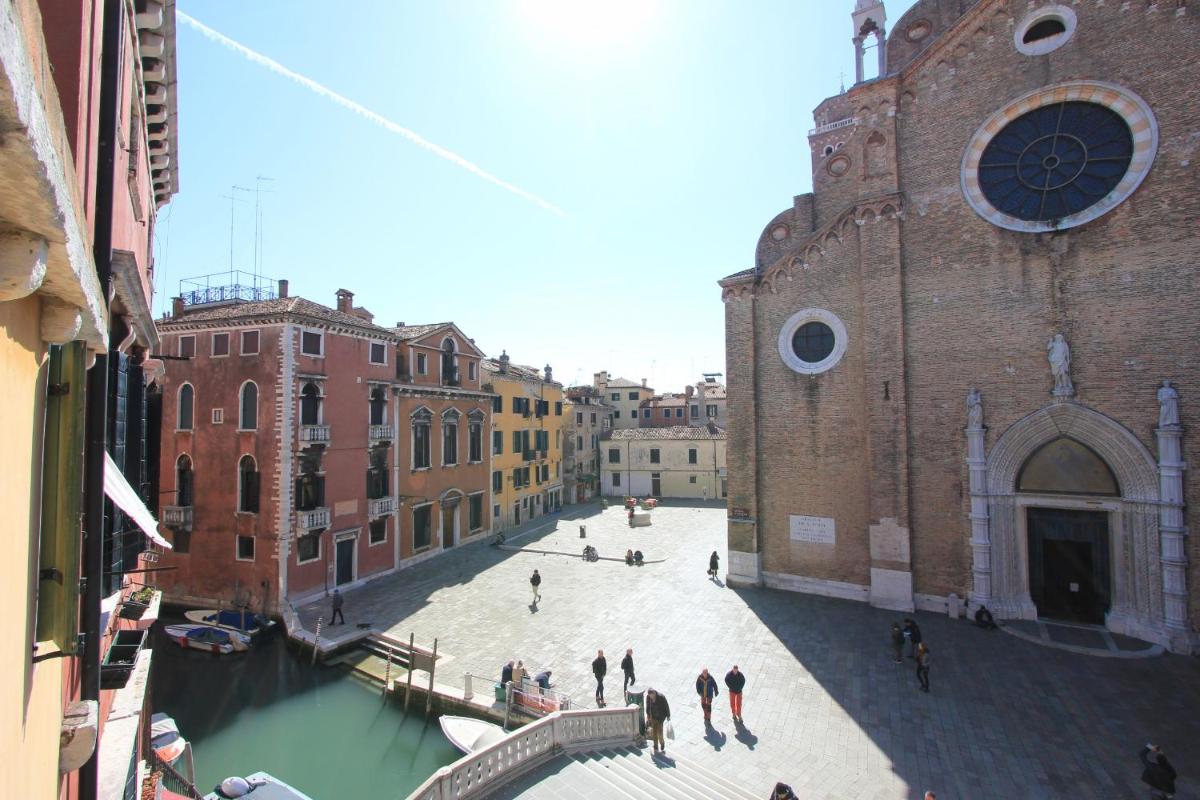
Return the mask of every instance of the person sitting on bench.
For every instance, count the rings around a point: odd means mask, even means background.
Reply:
[[[625,560],[628,566],[634,564],[634,555],[632,549],[627,549],[625,556]]]
[[[643,563],[644,558],[642,553],[639,549],[633,553],[633,562],[640,567]]]
[[[975,622],[977,626],[987,629],[995,629],[998,627],[994,620],[993,615],[987,610],[986,606],[981,605],[975,613]]]

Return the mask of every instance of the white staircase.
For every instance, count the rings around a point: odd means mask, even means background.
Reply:
[[[762,800],[759,796],[722,778],[695,763],[671,753],[667,758],[653,758],[648,748],[617,747],[590,752],[560,756],[489,794],[495,800],[653,800]]]

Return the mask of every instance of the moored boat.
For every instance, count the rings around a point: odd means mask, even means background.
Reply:
[[[206,625],[170,625],[165,628],[166,635],[172,640],[183,647],[221,654],[244,651],[249,647],[250,639],[247,635]]]
[[[500,725],[468,717],[444,715],[438,719],[445,736],[456,748],[468,754],[493,744],[506,736],[506,732]]]
[[[229,800],[235,798],[250,798],[250,800],[314,800],[311,797],[268,773],[259,771],[244,778],[238,777],[225,778],[214,791],[204,796],[204,800]]]
[[[250,612],[233,610],[199,609],[185,612],[185,617],[191,622],[237,632],[253,637],[275,626],[275,622],[263,615]]]

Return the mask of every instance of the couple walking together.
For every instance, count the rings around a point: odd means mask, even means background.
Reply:
[[[729,693],[730,706],[733,719],[738,723],[743,722],[742,713],[742,696],[746,680],[745,676],[735,664],[726,675],[724,681]],[[706,726],[711,725],[712,702],[719,693],[716,681],[705,667],[696,680],[695,690],[699,696]]]

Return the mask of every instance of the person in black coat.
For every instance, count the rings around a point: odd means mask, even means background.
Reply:
[[[595,697],[598,706],[601,707],[605,706],[603,681],[607,670],[607,662],[602,650],[599,650],[596,658],[592,663],[592,669],[597,682]]]
[[[910,618],[905,618],[904,623],[903,634],[908,639],[910,647],[909,658],[915,658],[918,647],[922,641],[922,637],[920,629],[916,622]]]
[[[798,800],[792,788],[788,785],[781,782],[777,782],[772,794],[768,800]]]
[[[719,570],[719,559],[717,551],[713,551],[710,557],[708,572],[709,576],[715,580],[717,578]]]
[[[1147,744],[1141,751],[1140,756],[1144,769],[1141,779],[1155,790],[1155,800],[1169,800],[1174,796],[1177,773],[1158,746]]]
[[[652,688],[648,688],[645,695],[646,713],[651,741],[653,746],[653,752],[660,752],[665,753],[665,744],[663,736],[664,724],[672,717],[666,697]]]
[[[502,667],[501,685],[505,686],[512,681],[513,677],[514,665],[513,661],[509,661]]]
[[[627,691],[628,687],[635,683],[635,673],[631,647],[629,648],[619,665],[624,673],[624,680],[623,691]]]
[[[715,680],[709,673],[707,668],[703,668],[696,680],[696,691],[699,696],[704,716],[705,725],[711,725],[711,712],[713,700],[719,693],[717,684]]]
[[[737,722],[742,722],[742,694],[746,680],[745,674],[739,671],[738,665],[734,665],[726,675],[724,679],[729,695],[732,717]]]

